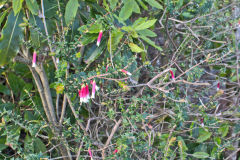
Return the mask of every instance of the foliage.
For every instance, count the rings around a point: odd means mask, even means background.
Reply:
[[[213,0],[198,0],[194,1],[186,0],[120,0],[71,0],[67,1],[59,0],[6,0],[0,2],[0,24],[1,28],[0,49],[0,98],[0,159],[33,159],[56,158],[69,159],[73,157],[79,159],[86,159],[92,155],[94,159],[226,159],[229,155],[237,157],[239,133],[239,86],[240,82],[239,69],[239,55],[238,24],[240,3],[236,2]],[[96,92],[95,98],[82,97],[88,83],[91,95]],[[37,67],[31,66],[33,51],[37,52]],[[93,82],[98,86],[93,90]]]

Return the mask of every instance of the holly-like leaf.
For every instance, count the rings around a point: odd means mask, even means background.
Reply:
[[[78,5],[78,0],[69,0],[66,6],[65,15],[65,21],[68,26],[70,25],[70,24],[74,19],[76,15],[78,9],[79,3]]]
[[[0,65],[3,65],[7,63],[12,58],[16,55],[19,50],[19,48],[21,40],[22,35],[22,31],[21,27],[17,26],[21,23],[22,23],[23,14],[22,12],[18,13],[15,17],[13,12],[12,10],[8,17],[7,21],[2,31],[2,36],[0,40],[0,57],[1,55],[0,61]]]
[[[36,0],[26,0],[26,3],[28,8],[31,12],[32,14],[37,15],[39,10],[39,7]]]

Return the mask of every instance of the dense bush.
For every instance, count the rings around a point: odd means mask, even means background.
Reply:
[[[240,5],[239,1],[203,0],[120,0],[68,0],[2,0],[0,4],[0,25],[1,29],[0,48],[0,98],[0,159],[25,159],[29,160],[42,159],[162,159],[227,159],[236,160],[239,156],[239,144],[240,118],[239,95],[240,77],[239,73]]]

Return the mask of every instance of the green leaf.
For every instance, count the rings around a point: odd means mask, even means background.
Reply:
[[[141,17],[139,18],[135,21],[134,22],[132,26],[134,28],[135,28],[141,24],[147,21],[147,17],[143,18]]]
[[[1,55],[0,61],[0,65],[3,65],[7,63],[12,58],[16,55],[19,50],[20,43],[22,36],[22,31],[21,27],[17,26],[22,22],[23,15],[22,12],[21,12],[15,16],[14,15],[13,11],[8,15],[8,19],[2,31],[2,36],[0,40],[0,57]]]
[[[200,130],[199,133],[200,131],[200,135],[197,140],[198,143],[201,143],[205,141],[211,137],[212,133],[204,130]]]
[[[47,151],[45,144],[43,143],[41,139],[36,137],[34,140],[34,144],[32,145],[34,145],[34,149],[35,153],[43,152],[41,153],[43,153]]]
[[[0,27],[2,23],[10,8],[6,10],[0,14]]]
[[[19,96],[19,94],[22,90],[24,86],[25,83],[24,80],[15,75],[15,74],[11,72],[10,71],[7,75],[10,86],[11,89],[16,96]]]
[[[140,12],[141,14],[140,9],[136,1],[134,0],[133,1],[133,6],[134,4],[133,8],[133,12],[140,14]]]
[[[39,7],[36,0],[26,0],[26,3],[28,8],[31,12],[32,14],[37,15],[38,15]]]
[[[69,26],[70,24],[74,19],[76,15],[78,9],[79,3],[78,5],[78,0],[69,0],[66,6],[65,15],[65,20],[67,25]]]
[[[144,30],[137,31],[137,33],[139,33],[141,35],[148,37],[155,37],[158,35],[152,31],[148,29],[144,29]]]
[[[34,151],[33,143],[32,143],[33,141],[32,137],[31,137],[27,134],[24,140],[24,152],[29,153],[35,152]]]
[[[6,140],[6,136],[0,136],[0,152],[8,147],[9,146],[5,145]]]
[[[224,137],[228,134],[229,129],[229,125],[227,124],[225,124],[221,126],[218,130],[219,133],[223,135],[221,136]]]
[[[133,10],[134,4],[133,0],[127,0],[125,4],[124,2],[124,5],[121,9],[120,13],[119,14],[119,18],[123,21],[127,20],[132,14]]]
[[[137,31],[146,29],[154,25],[157,20],[155,19],[153,20],[149,20],[137,26],[135,29]]]
[[[209,154],[204,152],[194,152],[196,153],[192,154],[193,157],[198,158],[209,158]]]
[[[39,48],[41,45],[43,40],[44,40],[41,36],[39,32],[41,32],[45,33],[44,29],[44,25],[42,21],[38,16],[34,16],[33,14],[30,14],[29,19],[30,24],[33,26],[36,26],[34,27],[30,27],[30,35],[31,41],[34,46],[34,47]]]
[[[142,0],[137,0],[140,5],[144,10],[148,10],[148,8],[144,3]]]
[[[90,54],[90,57],[86,58],[85,62],[86,64],[90,64],[94,61],[102,54],[104,49],[104,45],[100,45],[100,47],[96,47],[94,44],[93,48],[96,48],[94,50],[92,49],[89,54]],[[104,41],[103,44],[105,43]]]
[[[22,8],[22,6],[23,0],[13,0],[12,7],[13,7],[14,15],[18,14]]]
[[[101,29],[102,31],[102,24],[98,23],[93,24],[90,28],[89,27],[88,33],[99,33],[100,31]]]
[[[160,51],[162,51],[162,48],[154,44],[156,43],[154,42],[148,38],[144,36],[140,36],[141,38],[142,39],[146,42]]]
[[[108,0],[110,4],[110,8],[113,9],[116,7],[118,0]]]
[[[111,37],[109,37],[108,44],[108,51],[110,54],[110,38],[111,40],[111,52],[113,52],[117,49],[118,45],[122,38],[124,34],[123,32],[122,32],[118,29],[114,30],[111,32]]]
[[[155,0],[145,0],[147,3],[153,7],[160,9],[164,10],[163,9],[162,5],[161,5]]]
[[[85,45],[86,45],[92,42],[96,39],[97,39],[98,35],[96,34],[90,34],[88,33],[82,37],[81,40],[82,44]]]
[[[191,18],[194,17],[191,13],[187,12],[183,12],[182,15],[183,16],[187,18]]]
[[[139,53],[145,51],[137,45],[133,43],[129,43],[129,46],[133,53],[134,52]]]

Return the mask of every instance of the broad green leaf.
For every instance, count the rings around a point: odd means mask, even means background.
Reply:
[[[198,158],[209,158],[209,154],[204,152],[194,152],[196,153],[192,154],[193,157]]]
[[[141,35],[148,37],[155,37],[158,35],[152,31],[148,29],[144,29],[144,30],[137,31],[137,33],[139,33]]]
[[[19,96],[19,94],[22,90],[24,86],[25,83],[24,80],[15,75],[15,74],[11,72],[10,71],[7,75],[10,86],[12,91],[13,91],[14,95]]]
[[[89,53],[90,55],[85,61],[86,64],[90,64],[98,58],[103,52],[105,46],[104,45],[100,45],[100,47],[96,47],[95,45],[92,47],[95,47],[95,49],[91,51],[90,49],[90,52],[92,53]],[[103,44],[105,43],[107,42],[103,42]]]
[[[140,12],[141,14],[140,9],[136,1],[134,0],[133,1],[133,6],[134,4],[133,8],[133,12],[140,14]]]
[[[154,42],[148,38],[144,36],[140,36],[141,38],[142,39],[146,42],[160,51],[162,51],[162,48],[156,45],[155,42]]]
[[[70,24],[74,19],[77,13],[78,8],[79,4],[78,5],[78,0],[69,0],[66,6],[65,15],[65,21],[68,26],[70,25]]]
[[[223,135],[221,136],[224,137],[228,134],[229,129],[229,125],[227,124],[225,124],[221,126],[218,130],[219,133]]]
[[[160,4],[155,0],[145,0],[147,3],[153,7],[160,9],[163,9],[162,5]]]
[[[12,5],[14,13],[15,17],[17,13],[18,14],[22,8],[22,6],[23,0],[13,0],[12,3],[13,1]]]
[[[134,4],[133,0],[127,0],[125,4],[124,2],[124,5],[121,9],[120,13],[119,14],[119,18],[123,21],[127,20],[132,14],[133,10]]]
[[[117,49],[118,45],[122,38],[124,34],[123,32],[122,32],[118,29],[114,30],[111,32],[111,37],[109,37],[108,44],[108,51],[110,54],[110,38],[111,40],[111,52],[113,52]]]
[[[28,8],[31,12],[32,14],[37,15],[38,15],[39,8],[38,4],[36,0],[26,0],[26,3]]]
[[[0,61],[0,65],[3,65],[9,62],[11,58],[12,58],[16,55],[19,50],[19,48],[22,36],[22,31],[21,27],[17,26],[22,22],[23,15],[22,12],[18,13],[15,17],[13,12],[12,10],[8,17],[7,21],[3,28],[2,32],[2,36],[0,39],[0,57],[1,55]]]
[[[157,20],[155,19],[153,20],[149,20],[137,26],[136,26],[135,30],[137,31],[146,29],[154,25]]]
[[[134,52],[139,53],[145,51],[137,45],[133,43],[129,43],[129,46],[132,52]]]
[[[9,146],[5,145],[6,140],[6,136],[0,136],[0,152],[8,147]]]
[[[142,0],[137,0],[140,5],[144,10],[148,10],[148,8],[144,3]]]
[[[200,135],[197,140],[198,143],[201,143],[205,141],[211,137],[212,133],[204,130],[200,130],[200,134],[199,132]]]

